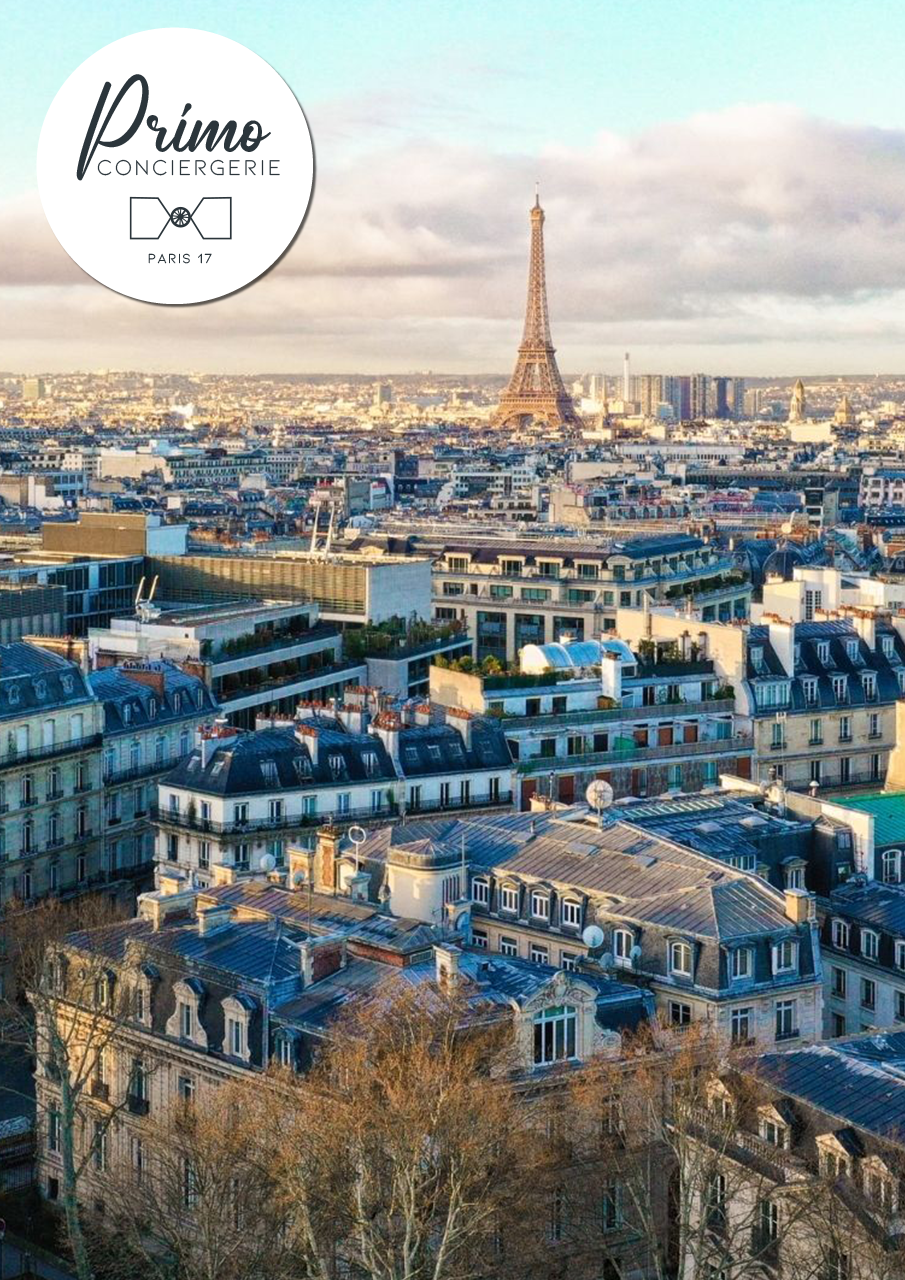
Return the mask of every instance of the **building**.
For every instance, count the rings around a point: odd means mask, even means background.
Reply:
[[[647,993],[598,973],[567,972],[470,948],[467,939],[467,916],[460,931],[395,915],[323,881],[318,868],[333,869],[333,840],[327,831],[318,857],[296,863],[288,887],[263,878],[241,879],[202,891],[186,889],[176,877],[166,877],[159,890],[142,896],[136,919],[72,935],[60,948],[53,977],[59,986],[54,1008],[67,1040],[76,1018],[109,1019],[109,1040],[88,1065],[92,1078],[78,1100],[77,1158],[87,1157],[79,1191],[89,1204],[104,1200],[104,1173],[117,1168],[143,1170],[149,1157],[155,1125],[173,1104],[207,1101],[224,1082],[257,1076],[278,1065],[303,1074],[339,1013],[357,999],[381,997],[414,986],[430,994],[454,984],[477,1011],[466,1027],[512,1028],[513,1066],[529,1100],[537,1087],[556,1088],[563,1075],[555,1069],[599,1054],[616,1062],[622,1054],[622,1038],[652,1021],[652,1001]],[[52,1071],[39,1070],[35,1080],[42,1125],[37,1177],[43,1196],[53,1204],[61,1196],[60,1086]],[[85,974],[98,975],[97,1001],[111,1000],[110,992],[136,992],[136,1016],[118,1022],[104,1008],[84,1008]],[[311,892],[305,878],[310,867],[319,888]]]
[[[679,654],[638,658],[627,645],[614,639],[525,647],[521,654],[521,675],[490,675],[431,667],[431,698],[437,703],[499,717],[519,779],[519,805],[525,810],[535,793],[568,805],[584,797],[587,786],[597,778],[610,783],[617,797],[693,791],[718,785],[720,773],[750,777],[753,742],[747,727],[735,723],[733,695],[719,681],[713,662]]]
[[[46,394],[46,387],[44,379],[37,377],[23,379],[21,393],[23,401],[32,402],[44,399]]]
[[[167,524],[160,516],[143,514],[84,512],[76,522],[45,522],[42,526],[42,541],[44,552],[51,554],[111,557],[125,557],[148,556],[160,554],[181,555],[186,549],[188,526],[184,524]]]
[[[835,890],[830,896],[823,923],[821,941],[825,973],[825,1034],[836,1037],[905,1025],[905,886],[899,882],[867,881],[860,875]]]
[[[613,542],[609,548],[560,540],[473,544],[464,542],[446,544],[433,566],[433,613],[437,620],[458,620],[474,641],[474,655],[479,662],[491,656],[511,663],[524,645],[547,645],[567,634],[574,639],[591,639],[615,629],[617,608],[642,608],[646,602],[686,600],[716,621],[746,616],[750,590],[735,571],[731,559],[699,538],[680,534]]]
[[[101,762],[103,723],[103,709],[78,664],[33,645],[18,642],[0,646],[0,899],[3,903],[15,898],[27,903],[49,894],[70,894],[106,883],[110,877],[104,853]]]
[[[386,826],[372,832],[356,852],[375,882],[387,884],[393,908],[427,921],[438,919],[467,876],[470,890],[473,942],[490,952],[570,969],[590,956],[604,970],[652,990],[662,1020],[679,1028],[703,1020],[733,1043],[767,1046],[815,1041],[822,1032],[822,995],[817,924],[812,898],[802,889],[777,890],[760,879],[647,832],[627,819],[600,825],[589,815],[568,811],[427,820]]]
[[[164,608],[144,607],[135,618],[115,617],[107,628],[90,628],[89,643],[94,662],[99,666],[135,659],[164,659],[178,663],[188,672],[203,680],[223,716],[232,724],[251,729],[258,714],[292,715],[298,701],[323,701],[340,695],[346,686],[367,680],[366,663],[343,659],[342,638],[336,626],[321,624],[316,603],[237,600],[215,604]]]
[[[287,840],[298,840],[328,819],[347,824],[384,820],[397,813],[511,807],[513,766],[499,725],[454,710],[443,724],[433,720],[430,707],[406,708],[406,717],[395,711],[375,712],[369,690],[350,690],[342,708],[301,707],[299,721],[280,722],[246,734],[220,723],[200,732],[198,746],[183,763],[161,780],[156,813],[159,869],[177,869],[203,886],[212,883],[218,866],[257,870],[268,857],[276,867],[284,865]]]
[[[893,621],[857,609],[848,617],[824,621],[790,622],[771,616],[755,626],[726,626],[692,623],[678,613],[651,611],[646,617],[631,610],[619,610],[617,633],[633,647],[648,639],[660,650],[663,644],[695,643],[699,656],[713,661],[718,678],[735,691],[736,724],[750,725],[754,741],[754,779],[765,784],[775,777],[794,789],[838,787],[864,783],[882,783],[896,738],[896,703],[905,691],[905,644]]]
[[[709,1185],[693,1204],[688,1233],[698,1275],[721,1265],[728,1254],[750,1266],[743,1274],[813,1275],[841,1280],[885,1280],[902,1274],[905,1263],[901,1224],[901,1185],[905,1140],[905,1032],[897,1031],[762,1054],[711,1084],[711,1109],[700,1111],[688,1148],[689,1169],[704,1167],[709,1173]]]
[[[210,603],[218,597],[317,603],[322,620],[346,625],[379,623],[394,617],[429,619],[431,611],[430,561],[426,558],[352,553],[289,552],[281,554],[241,555],[225,553],[149,556],[146,562],[148,575],[159,577],[159,596],[169,601]]]
[[[166,661],[144,661],[140,659],[89,673],[87,684],[103,705],[103,824],[106,866],[109,876],[152,874],[155,856],[155,834],[149,817],[156,800],[157,780],[193,750],[196,730],[215,716],[217,706],[204,682]]]

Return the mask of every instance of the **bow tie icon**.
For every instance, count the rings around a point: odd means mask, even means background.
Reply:
[[[159,240],[168,227],[183,230],[192,225],[202,239],[232,239],[232,197],[203,197],[192,210],[184,205],[176,205],[169,210],[158,197],[131,197],[130,202],[130,240]]]

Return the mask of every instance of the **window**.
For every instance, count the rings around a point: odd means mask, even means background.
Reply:
[[[806,705],[813,706],[817,705],[818,687],[818,682],[816,678],[803,678],[802,683],[803,693]],[[815,722],[819,725],[819,721]]]
[[[243,1022],[237,1019],[231,1018],[228,1021],[228,1037],[229,1053],[233,1056],[241,1057],[244,1052],[245,1034],[245,1027]]]
[[[879,944],[879,934],[873,930],[861,928],[861,952],[863,957],[868,960],[875,961],[878,959]]]
[[[832,967],[831,974],[831,994],[836,997],[845,998],[847,990],[847,975],[846,970],[836,967]]]
[[[771,749],[782,749],[785,745],[785,727],[783,721],[774,721],[771,726]]]
[[[846,715],[839,718],[839,742],[850,742],[852,738],[851,717]]]
[[[546,1065],[559,1061],[574,1059],[576,1055],[576,1011],[574,1007],[567,1005],[549,1007],[534,1017],[534,1065]]]
[[[825,1280],[851,1280],[851,1260],[849,1255],[836,1249],[830,1249],[827,1255],[824,1270]]]
[[[669,1022],[672,1027],[684,1028],[690,1025],[692,1021],[692,1011],[691,1006],[683,1002],[671,1001],[668,1006],[669,1018]]]
[[[130,1143],[131,1163],[133,1174],[133,1178],[136,1183],[141,1184],[144,1167],[144,1152],[143,1143],[141,1138],[132,1138]]]
[[[563,926],[572,927],[579,927],[581,922],[581,906],[580,902],[570,899],[564,899],[561,905],[561,918]]]
[[[895,965],[897,969],[905,970],[905,940],[899,939],[895,941],[894,953]]]
[[[59,1110],[53,1109],[48,1114],[47,1139],[48,1150],[52,1152],[60,1152],[61,1118]]]
[[[690,978],[692,974],[692,948],[687,942],[671,942],[669,948],[669,961],[670,971],[673,975]]]
[[[894,993],[894,1001],[895,1017],[896,1021],[905,1021],[905,991],[897,989]]]
[[[872,701],[876,699],[877,686],[876,685],[876,675],[872,672],[863,672],[861,678],[864,694],[867,700]]]
[[[575,953],[563,950],[560,954],[560,967],[565,971],[572,972],[577,970],[579,956]]]
[[[474,946],[484,950],[488,950],[488,934],[483,930],[472,929],[472,942]]]
[[[194,1081],[192,1077],[185,1075],[179,1075],[177,1082],[177,1094],[180,1100],[186,1104],[190,1104],[194,1101],[195,1089]]]
[[[613,935],[613,955],[616,966],[625,968],[632,966],[631,952],[634,945],[634,934],[628,929],[615,929]]]
[[[752,962],[753,954],[751,948],[747,947],[735,948],[731,953],[731,975],[733,980],[743,980],[751,977],[753,970]]]
[[[838,919],[834,919],[832,923],[832,940],[833,946],[842,949],[848,949],[850,944],[850,926],[848,922]]]
[[[192,1005],[186,1002],[180,1002],[179,1011],[179,1028],[181,1037],[187,1039],[193,1039],[194,1023],[194,1009]]]
[[[774,973],[779,974],[793,972],[797,969],[798,953],[798,944],[796,940],[790,939],[783,939],[773,947]]]
[[[543,964],[547,964],[549,960],[549,953],[547,947],[532,943],[529,949],[529,958],[532,963]]]
[[[518,945],[517,940],[509,937],[501,936],[499,940],[499,950],[502,955],[513,957],[518,956]]]
[[[882,878],[885,883],[899,883],[901,878],[900,868],[901,866],[901,856],[899,850],[884,850],[882,857]]]
[[[198,1195],[196,1174],[192,1162],[187,1158],[182,1159],[182,1199],[184,1208],[191,1209],[195,1207]]]
[[[844,675],[834,675],[832,679],[833,689],[834,695],[838,703],[844,704],[848,701],[847,692],[847,677]]]
[[[474,902],[481,905],[488,906],[490,901],[490,887],[489,882],[485,879],[473,879],[472,884],[472,898]]]
[[[868,736],[871,738],[877,738],[881,736],[879,713],[870,713],[868,719],[868,727],[869,725]]]
[[[787,1126],[768,1115],[761,1116],[760,1130],[761,1136],[764,1141],[779,1149],[787,1149],[789,1145],[789,1131]]]
[[[810,719],[809,745],[819,745],[823,743],[822,722],[819,718]]]
[[[860,985],[860,1003],[862,1008],[871,1011],[875,1011],[876,1007],[876,983],[870,979],[862,978]]]
[[[549,920],[550,906],[550,900],[549,895],[543,892],[532,891],[531,896],[531,915],[536,918],[545,920]]]
[[[94,1122],[92,1149],[92,1160],[94,1167],[97,1171],[104,1172],[107,1167],[107,1137],[106,1126],[103,1121],[98,1120]]]
[[[513,913],[518,912],[519,898],[519,892],[517,887],[508,885],[504,885],[501,890],[500,897],[500,910]]]
[[[208,869],[210,865],[210,841],[198,841],[199,868],[204,869]]]
[[[604,1184],[602,1199],[602,1230],[607,1233],[619,1230],[623,1222],[623,1192],[622,1185],[617,1181],[611,1181]]]
[[[792,1038],[798,1035],[797,1020],[797,1003],[794,999],[778,1000],[775,1007],[775,1036],[777,1040]]]

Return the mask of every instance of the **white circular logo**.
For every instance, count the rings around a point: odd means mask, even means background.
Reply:
[[[313,187],[314,164],[311,137],[301,107],[284,80],[260,57],[226,37],[191,29],[169,28],[141,32],[114,42],[88,58],[67,80],[48,109],[38,147],[38,185],[46,217],[63,248],[91,277],[125,295],[154,303],[189,304],[221,297],[256,279],[278,259],[293,239],[305,215]]]

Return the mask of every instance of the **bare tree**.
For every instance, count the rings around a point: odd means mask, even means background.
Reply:
[[[105,1278],[130,1280],[137,1275],[165,1280],[246,1280],[293,1275],[294,1265],[284,1218],[286,1203],[275,1178],[277,1133],[270,1124],[277,1114],[272,1106],[260,1105],[259,1094],[273,1085],[254,1077],[248,1081],[227,1083],[197,1103],[174,1102],[164,1115],[141,1126],[141,1135],[106,1171],[103,1190],[104,1213],[92,1236],[93,1249]]]
[[[517,1071],[511,1056],[511,1026],[473,1025],[475,1016],[453,997],[427,998],[423,989],[358,1006],[331,1028],[331,1040],[306,1079],[293,1088],[292,1104],[279,1118],[282,1130],[277,1181],[284,1194],[287,1231],[306,1276],[328,1280],[339,1274],[363,1275],[372,1280],[459,1280],[529,1271],[532,1250],[543,1237],[533,1228],[545,1211],[549,1178],[547,1148],[519,1092]]]
[[[65,903],[50,898],[33,907],[8,910],[4,918],[4,931],[14,965],[14,987],[0,1005],[0,1013],[8,1046],[34,1062],[39,1134],[60,1159],[60,1196],[69,1244],[79,1280],[92,1280],[92,1268],[85,1239],[79,1196],[80,1183],[87,1171],[102,1159],[110,1124],[125,1101],[111,1103],[107,1075],[108,1055],[131,1009],[131,993],[102,949],[79,946],[88,929],[114,929],[120,911],[107,899],[92,897]]]
[[[820,1252],[800,1247],[818,1206],[825,1214],[824,1179],[789,1147],[782,1107],[749,1071],[735,1070],[722,1042],[705,1030],[688,1032],[655,1050],[645,1037],[623,1062],[593,1062],[575,1078],[572,1097],[573,1123],[581,1136],[581,1152],[575,1163],[587,1187],[590,1172],[601,1189],[600,1202],[577,1196],[575,1216],[589,1249],[599,1250],[615,1275],[630,1256],[655,1280],[760,1280],[783,1258],[796,1257],[795,1280],[813,1280],[822,1274]]]

